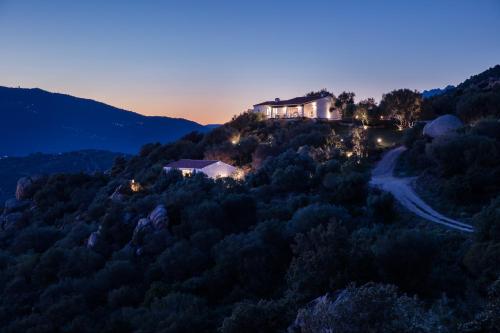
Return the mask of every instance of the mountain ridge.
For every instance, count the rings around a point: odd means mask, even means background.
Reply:
[[[0,143],[0,155],[21,156],[37,152],[48,153],[58,153],[86,149],[97,149],[129,153],[136,153],[142,145],[151,142],[160,142],[164,143],[173,141],[192,131],[206,132],[214,126],[205,126],[187,119],[156,116],[147,116],[131,111],[118,108],[95,100],[73,96],[68,94],[54,93],[38,88],[20,88],[0,87],[0,131],[2,139]]]

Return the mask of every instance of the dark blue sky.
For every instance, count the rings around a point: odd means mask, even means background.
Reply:
[[[144,114],[185,117],[205,123],[222,122],[258,102],[276,97],[288,98],[325,87],[337,94],[344,90],[353,90],[360,98],[373,97],[379,99],[384,92],[403,87],[422,90],[457,83],[500,62],[500,0],[453,1],[449,0],[419,1],[207,1],[160,1],[90,0],[80,1],[0,0],[0,85],[35,87],[96,99]]]

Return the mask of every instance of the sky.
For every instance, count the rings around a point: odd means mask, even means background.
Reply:
[[[380,100],[383,93],[399,88],[423,90],[455,84],[500,62],[500,0],[461,1],[457,0],[383,1],[353,0],[349,1],[319,0],[302,1],[266,0],[229,1],[223,0],[155,0],[0,0],[0,85],[7,86],[35,87],[101,101],[122,108],[144,114],[187,118],[204,124],[225,122],[257,103],[279,97],[283,99],[301,96],[310,91],[325,88],[337,94],[345,90],[355,92],[358,99],[370,97]]]

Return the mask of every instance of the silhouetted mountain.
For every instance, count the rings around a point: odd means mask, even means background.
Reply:
[[[116,157],[120,156],[124,156],[124,154],[105,151],[93,150],[86,150],[84,151],[78,151],[60,154],[44,154],[38,153],[23,157],[8,157],[0,158],[0,203],[2,203],[7,199],[13,197],[16,189],[17,180],[22,177],[40,175],[49,175],[57,173],[76,173],[81,172],[88,173],[92,173],[100,171],[105,171],[111,168]]]
[[[136,153],[142,145],[151,142],[167,142],[175,140],[192,131],[205,132],[213,127],[206,127],[195,122],[183,119],[163,117],[150,117],[117,108],[95,101],[56,93],[52,93],[39,89],[28,89],[0,87],[0,155],[24,155],[36,152],[53,153],[65,152],[86,149],[98,149],[130,153]]]
[[[441,95],[455,88],[455,86],[451,85],[449,85],[444,88],[445,89],[437,88],[432,89],[428,90],[424,90],[422,93],[422,96],[424,99],[436,96]]]

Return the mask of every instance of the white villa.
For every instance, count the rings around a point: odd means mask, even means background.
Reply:
[[[202,160],[183,159],[170,163],[164,166],[165,173],[173,169],[177,169],[181,171],[184,176],[192,175],[193,174],[199,172],[206,174],[209,178],[216,178],[231,177],[236,176],[237,168],[223,162],[215,160]]]
[[[253,111],[261,113],[267,116],[267,118],[298,118],[303,117],[308,118],[332,120],[341,120],[341,113],[335,106],[335,98],[330,94],[326,92],[320,92],[320,93],[302,97],[298,97],[287,100],[281,100],[277,98],[273,101],[268,101],[254,105]]]

